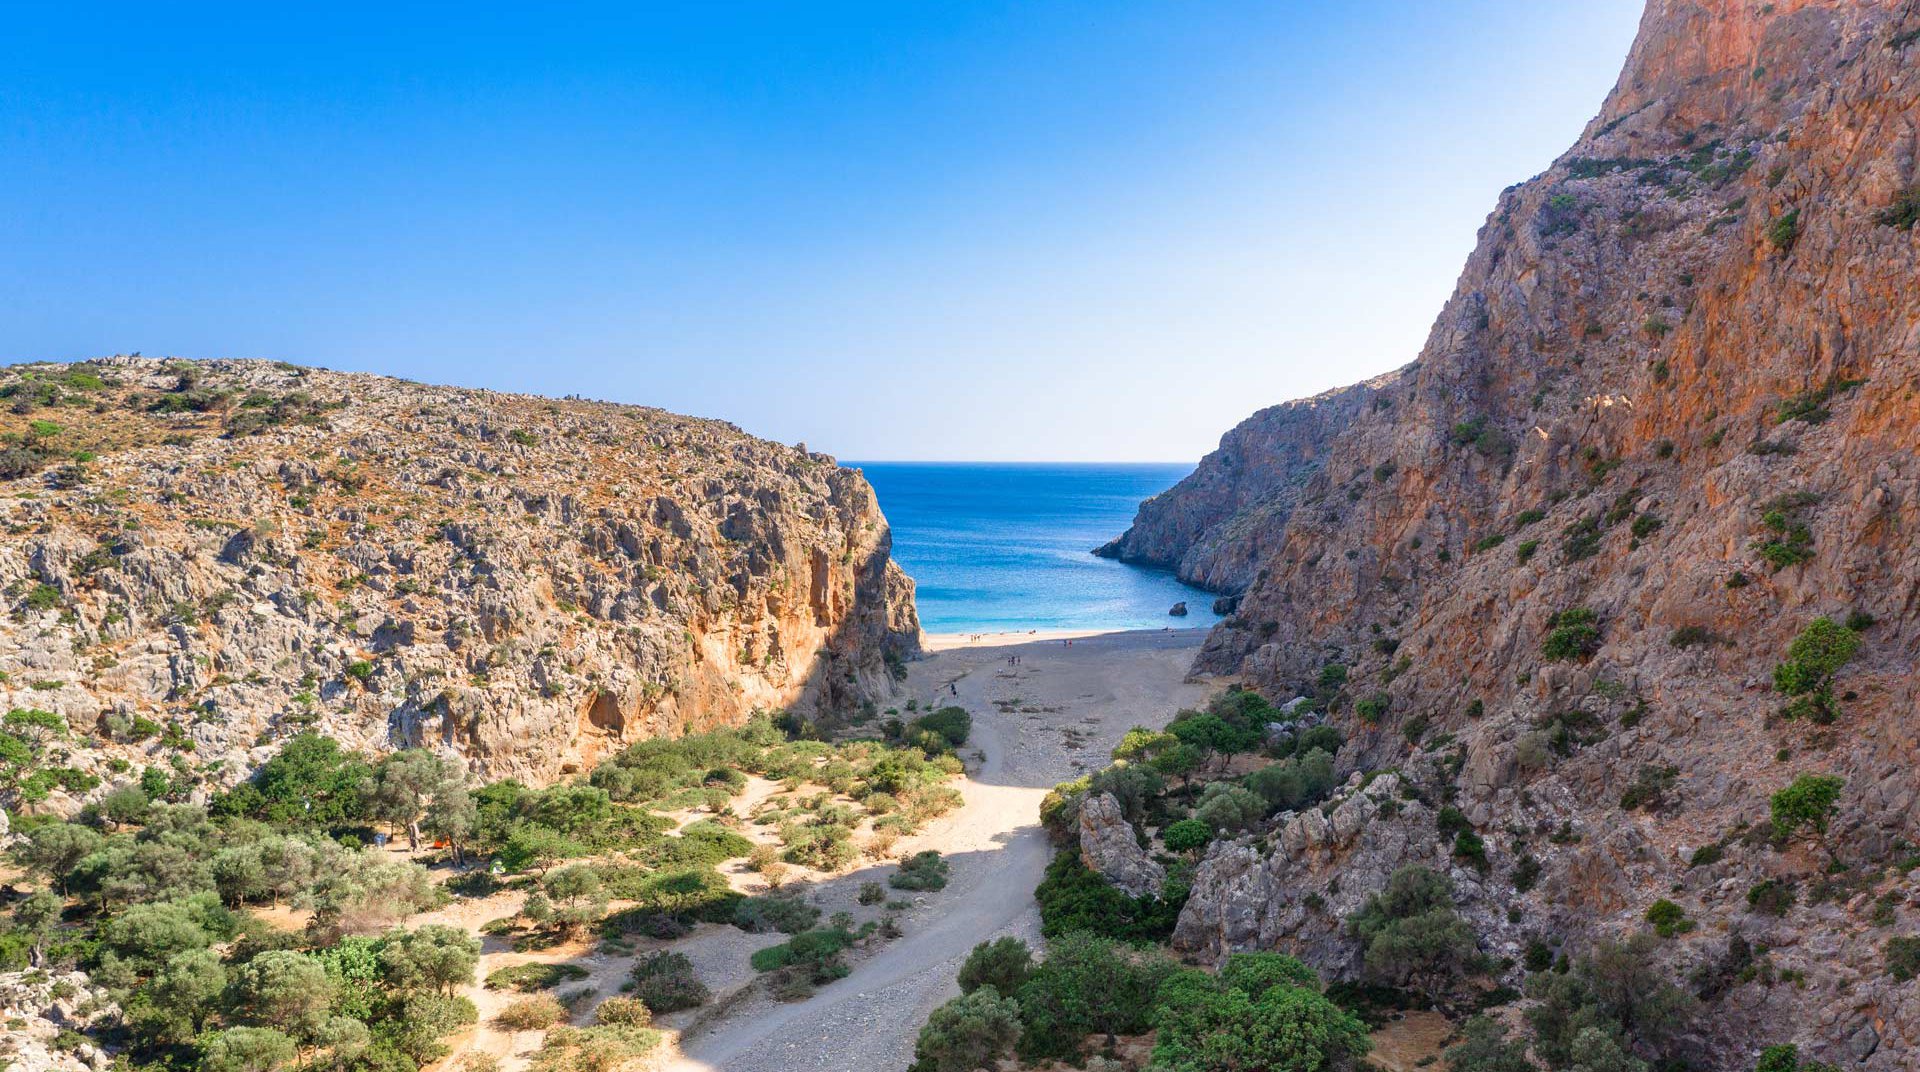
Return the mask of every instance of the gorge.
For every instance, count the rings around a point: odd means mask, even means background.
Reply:
[[[1349,386],[1256,409],[1194,467],[874,464],[870,470],[663,408],[445,386],[268,360],[107,357],[0,368],[0,1069],[375,1072],[1347,1072],[1896,1072],[1920,1066],[1920,11],[1914,0],[1648,0],[1619,79],[1570,149],[1498,195],[1418,355]],[[1174,481],[1110,531],[1113,491]],[[896,559],[908,546],[928,564],[920,589]]]

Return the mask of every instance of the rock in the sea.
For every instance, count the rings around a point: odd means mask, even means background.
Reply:
[[[1134,897],[1159,894],[1166,878],[1165,871],[1139,844],[1135,828],[1125,817],[1119,803],[1110,793],[1089,795],[1080,805],[1080,846],[1083,859],[1088,867],[1098,872],[1117,888]]]
[[[1189,612],[1188,607],[1186,602],[1182,601],[1173,605],[1167,613],[1171,616],[1182,617],[1187,616]]]
[[[1232,614],[1238,607],[1241,597],[1237,594],[1220,596],[1213,601],[1211,610],[1217,615],[1223,616]]]

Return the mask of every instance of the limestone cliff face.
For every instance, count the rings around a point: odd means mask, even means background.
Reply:
[[[115,750],[151,764],[193,741],[192,762],[217,778],[234,778],[307,726],[371,750],[419,744],[464,755],[478,773],[543,782],[580,769],[626,742],[740,721],[756,708],[849,714],[893,689],[890,668],[919,648],[911,583],[890,559],[890,531],[864,478],[823,455],[754,439],[729,425],[631,406],[497,394],[253,361],[170,362],[120,357],[76,366],[18,366],[0,373],[13,412],[0,416],[12,443],[0,505],[0,578],[13,616],[0,624],[0,705],[60,712],[94,749],[75,748],[81,766]]]
[[[1587,939],[1637,928],[1651,900],[1671,896],[1702,926],[1670,947],[1677,971],[1718,963],[1736,933],[1769,950],[1771,968],[1806,973],[1803,987],[1744,983],[1717,995],[1696,1043],[1708,1067],[1749,1067],[1752,1045],[1795,1039],[1848,1067],[1905,1068],[1920,1049],[1920,995],[1884,972],[1883,940],[1920,930],[1919,885],[1885,870],[1920,827],[1920,275],[1916,138],[1920,133],[1920,14],[1910,2],[1652,0],[1618,86],[1575,146],[1542,174],[1502,193],[1417,363],[1340,416],[1287,510],[1233,506],[1220,487],[1280,487],[1304,470],[1289,459],[1249,476],[1224,446],[1188,484],[1151,503],[1127,538],[1165,561],[1233,559],[1250,582],[1235,614],[1212,633],[1197,668],[1239,674],[1275,695],[1306,691],[1328,662],[1350,668],[1336,716],[1353,736],[1342,762],[1430,771],[1421,792],[1452,794],[1488,843],[1494,882],[1461,871],[1473,898],[1524,907],[1524,927],[1498,926],[1488,942],[1512,950],[1525,932]],[[1340,859],[1277,869],[1250,894],[1246,850],[1224,846],[1200,868],[1194,897],[1180,932],[1194,950],[1323,940],[1288,913],[1303,884],[1338,876]],[[1795,634],[1820,615],[1860,626],[1860,654],[1840,673],[1841,715],[1831,728],[1784,719],[1769,676]],[[1737,834],[1766,819],[1768,795],[1807,771],[1844,777],[1840,811],[1825,847],[1776,849]],[[1551,615],[1591,609],[1599,634],[1585,657],[1555,661],[1542,650]],[[1810,892],[1783,918],[1752,912],[1745,892],[1764,878],[1791,878]],[[1623,791],[1643,776],[1666,787],[1653,807],[1622,808]],[[1545,865],[1537,889],[1519,893],[1507,877],[1529,855]],[[1723,861],[1689,868],[1694,849],[1726,840]],[[1821,877],[1830,850],[1851,878]]]
[[[1217,592],[1236,594],[1246,590],[1271,547],[1266,540],[1280,533],[1299,502],[1302,490],[1327,464],[1326,450],[1333,438],[1369,406],[1380,391],[1398,382],[1400,373],[1392,373],[1364,383],[1264,409],[1223,436],[1219,448],[1204,458],[1195,471],[1170,490],[1142,503],[1132,527],[1094,553],[1131,563],[1172,570],[1185,582]]]

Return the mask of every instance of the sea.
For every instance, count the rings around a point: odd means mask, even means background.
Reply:
[[[1122,630],[1211,626],[1219,618],[1210,611],[1213,595],[1179,582],[1171,573],[1132,566],[1094,556],[1092,550],[1126,530],[1140,502],[1168,488],[1193,470],[1186,464],[846,462],[864,471],[893,530],[893,556],[915,581],[922,628],[931,633],[978,633],[1017,630]],[[1170,607],[1184,600],[1189,612],[1184,618],[1169,615]]]

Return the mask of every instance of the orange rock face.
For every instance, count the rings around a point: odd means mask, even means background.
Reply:
[[[1653,0],[1618,85],[1579,142],[1540,176],[1503,192],[1419,359],[1328,433],[1283,515],[1266,515],[1221,487],[1250,479],[1217,454],[1190,481],[1154,501],[1123,540],[1177,564],[1196,545],[1212,560],[1251,560],[1223,589],[1245,588],[1236,613],[1211,636],[1197,668],[1236,674],[1279,698],[1311,692],[1325,664],[1350,668],[1333,716],[1350,734],[1344,765],[1403,767],[1453,794],[1489,844],[1491,877],[1473,880],[1469,910],[1496,951],[1544,934],[1573,943],[1636,930],[1653,898],[1674,898],[1701,927],[1670,945],[1675,973],[1721,962],[1735,934],[1768,949],[1769,968],[1715,993],[1693,1043],[1705,1067],[1748,1068],[1754,1047],[1784,1040],[1848,1067],[1909,1068],[1920,1049],[1920,995],[1886,974],[1884,940],[1920,930],[1915,884],[1894,870],[1920,832],[1920,236],[1915,144],[1920,118],[1920,16],[1906,3]],[[1857,627],[1859,652],[1836,676],[1837,722],[1785,718],[1771,675],[1797,633],[1822,616]],[[1181,928],[1196,949],[1297,942],[1311,925],[1258,901],[1261,885],[1313,879],[1273,864],[1266,879],[1239,881],[1231,926],[1200,891]],[[1807,771],[1847,780],[1831,833],[1821,845],[1777,848],[1739,834],[1767,820],[1769,795]],[[1557,612],[1591,609],[1595,641],[1564,660],[1544,647]],[[1746,891],[1767,876],[1800,882],[1800,904],[1780,918],[1751,911]],[[1673,771],[1657,806],[1622,807],[1623,792],[1643,774]],[[1546,866],[1538,889],[1519,895],[1505,878],[1524,855]],[[1256,415],[1261,438],[1286,438],[1296,412]],[[1354,714],[1359,698],[1385,700],[1386,714],[1370,725]],[[1723,843],[1721,862],[1689,868],[1694,850]],[[1803,986],[1758,982],[1781,970],[1804,973]]]

